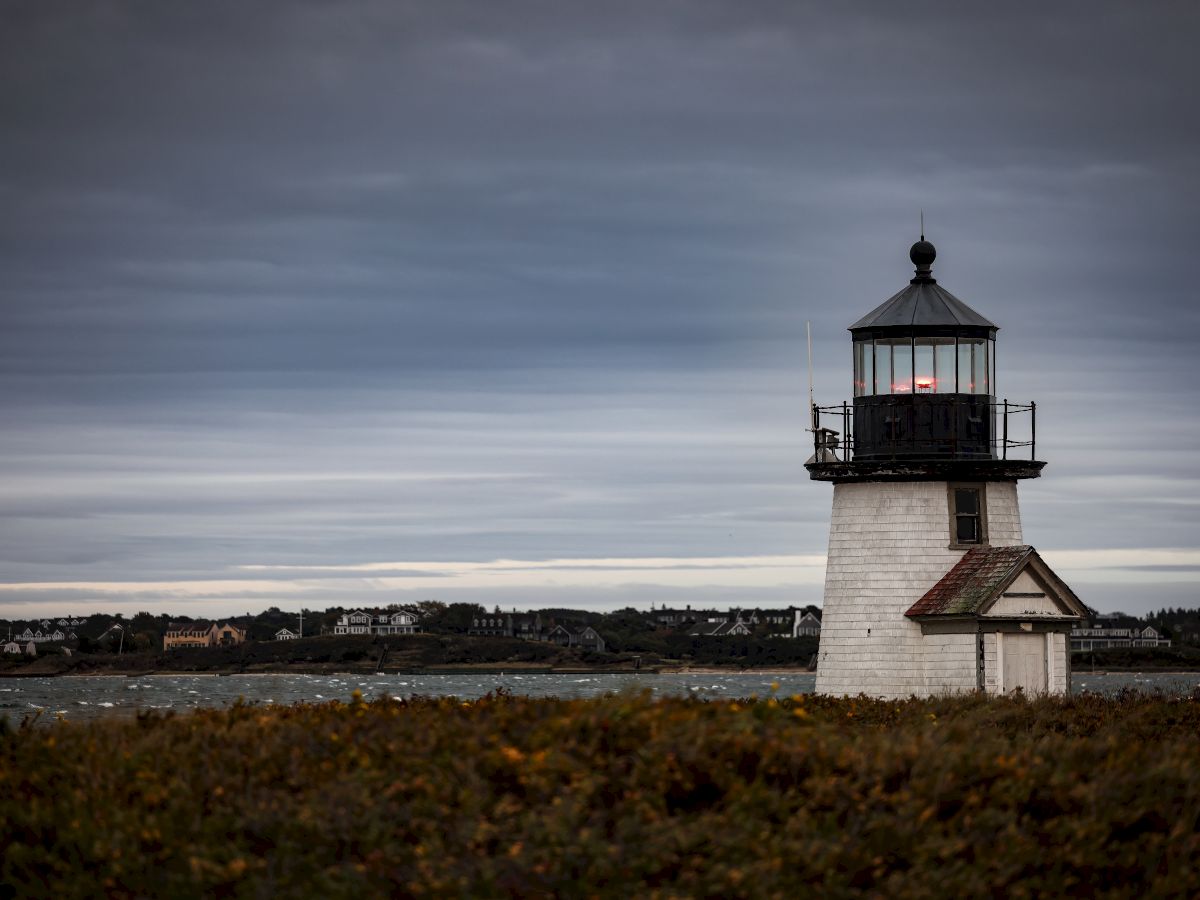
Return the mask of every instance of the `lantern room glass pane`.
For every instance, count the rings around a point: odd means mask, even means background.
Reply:
[[[934,393],[937,389],[934,367],[934,348],[931,339],[919,338],[915,340],[914,355],[913,393]]]
[[[939,393],[953,393],[957,392],[956,367],[956,347],[954,338],[933,339],[934,347],[934,366],[935,390]]]
[[[893,342],[891,388],[890,393],[903,394],[912,393],[912,355],[913,351],[911,339],[901,339]]]
[[[854,382],[853,389],[855,397],[873,393],[873,378],[872,374],[873,352],[872,344],[869,340],[864,342],[856,342],[853,347]]]
[[[969,394],[988,394],[986,339],[960,339],[958,346],[958,392]]]
[[[875,385],[874,394],[886,394],[891,393],[890,387],[892,359],[892,346],[890,342],[877,340],[874,344],[874,379]]]
[[[921,337],[914,340],[914,352],[915,370],[913,376],[914,393],[955,393],[956,387],[955,344],[954,338],[943,338]]]
[[[990,394],[989,377],[989,371],[987,361],[987,347],[988,341],[980,341],[977,350],[972,359],[972,371],[975,388],[974,393],[983,394]]]

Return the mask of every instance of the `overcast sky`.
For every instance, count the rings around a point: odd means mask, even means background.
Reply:
[[[1025,536],[1088,604],[1107,611],[1200,605],[1200,429],[1196,403],[1200,212],[1199,7],[1192,3],[461,2],[0,2],[0,616],[146,610],[201,615],[435,599],[511,607],[819,603],[832,488],[807,478],[805,321],[812,321],[818,401],[850,398],[849,324],[906,285],[922,208],[939,283],[999,325],[999,394],[1037,404],[1042,478],[1020,484]]]

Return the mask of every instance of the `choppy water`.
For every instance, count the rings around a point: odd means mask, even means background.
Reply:
[[[305,675],[301,674],[229,675],[64,676],[49,678],[0,678],[0,715],[14,722],[38,713],[41,722],[63,717],[73,722],[152,709],[184,712],[195,708],[228,706],[238,699],[265,704],[285,704],[334,700],[348,701],[356,689],[368,700],[376,697],[451,696],[472,700],[500,688],[526,696],[590,697],[629,689],[648,689],[656,695],[689,695],[707,698],[766,696],[777,683],[780,696],[812,692],[816,683],[814,674],[577,674],[373,675],[367,674]],[[1200,686],[1200,673],[1172,674],[1080,674],[1075,675],[1073,690],[1109,693],[1131,688],[1189,695]]]

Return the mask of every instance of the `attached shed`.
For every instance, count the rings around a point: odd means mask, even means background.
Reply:
[[[1070,689],[1069,633],[1072,625],[1086,617],[1085,606],[1029,545],[971,548],[905,615],[921,625],[924,673],[928,692],[936,693],[982,689],[990,693],[1006,693],[1020,688],[1026,693],[1067,693]]]

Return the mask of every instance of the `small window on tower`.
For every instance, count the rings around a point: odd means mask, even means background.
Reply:
[[[970,485],[952,484],[949,489],[950,511],[950,542],[952,548],[976,546],[986,543],[986,525],[985,490],[983,485]]]

